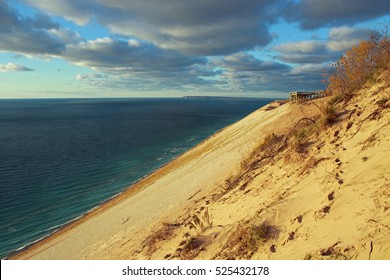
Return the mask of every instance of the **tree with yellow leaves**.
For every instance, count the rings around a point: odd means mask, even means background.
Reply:
[[[389,69],[390,63],[390,41],[387,35],[387,31],[380,33],[378,32],[372,33],[370,40],[362,41],[358,44],[354,46],[343,55],[339,59],[334,65],[334,71],[328,78],[327,93],[340,95],[346,97],[350,96],[355,90],[359,88],[373,75],[384,70]]]

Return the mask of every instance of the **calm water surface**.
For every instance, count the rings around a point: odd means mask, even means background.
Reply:
[[[80,216],[120,192],[133,183],[224,127],[234,122],[271,101],[266,99],[225,99],[202,98],[198,99],[77,99],[55,100],[0,100],[0,258],[51,233],[66,223]]]

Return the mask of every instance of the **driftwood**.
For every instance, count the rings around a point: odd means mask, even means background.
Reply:
[[[310,118],[306,117],[303,118],[302,118],[296,123],[295,123],[294,127],[293,127],[285,138],[283,145],[280,146],[278,150],[278,152],[279,152],[286,147],[287,143],[288,140],[293,132],[300,122],[305,121],[312,121],[310,122],[315,123],[316,121]]]

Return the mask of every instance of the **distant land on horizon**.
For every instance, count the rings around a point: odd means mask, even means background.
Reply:
[[[245,97],[233,96],[235,97],[229,96],[207,96],[193,95],[195,96],[187,95],[189,96],[169,97],[163,97],[165,96],[157,97],[101,97],[60,97],[38,98],[0,98],[0,101],[12,101],[17,100],[21,101],[30,100],[38,100],[36,101],[43,100],[119,100],[140,99],[196,99],[242,99],[249,100],[247,99],[264,100],[285,100],[289,98],[267,97]]]
[[[275,98],[269,97],[270,98],[264,97],[240,97],[222,96],[199,96],[193,95],[195,96],[184,96],[181,98],[190,99],[268,99],[272,100],[272,99],[276,100],[277,98],[273,97]]]

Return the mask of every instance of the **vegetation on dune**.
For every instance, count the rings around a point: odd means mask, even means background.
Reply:
[[[327,102],[320,107],[313,103],[320,111],[320,115],[307,125],[294,127],[290,136],[286,141],[290,141],[295,151],[302,151],[302,149],[296,149],[306,143],[309,137],[318,133],[325,128],[337,122],[343,108],[346,104],[367,82],[374,81],[384,72],[390,70],[390,41],[387,30],[380,32],[373,32],[369,40],[362,41],[345,52],[334,65],[330,75],[328,75],[324,81],[326,85],[326,95],[332,97]],[[389,106],[388,97],[384,97],[376,102],[379,111]],[[390,75],[386,75],[387,83],[390,82]],[[351,127],[353,123],[348,123],[347,130]]]
[[[225,183],[222,194],[230,191],[234,189],[238,186],[246,186],[248,180],[252,179],[251,172],[270,162],[274,162],[282,158],[279,154],[287,149],[287,152],[284,158],[287,162],[300,161],[307,158],[307,152],[310,147],[315,141],[320,132],[338,122],[341,113],[347,102],[351,100],[356,92],[366,83],[370,81],[374,81],[379,75],[385,71],[389,72],[390,68],[390,41],[387,30],[380,32],[373,32],[369,40],[362,41],[345,52],[334,65],[332,72],[325,79],[327,96],[331,96],[329,100],[321,105],[318,105],[311,101],[308,101],[318,108],[319,114],[310,118],[304,117],[297,121],[286,135],[278,135],[271,133],[265,137],[261,143],[256,147],[249,157],[241,162],[242,171],[238,175],[230,177]],[[389,97],[383,97],[375,103],[378,105],[378,110],[382,110],[390,106]],[[347,126],[347,131],[353,124],[351,121]],[[321,159],[311,159],[315,162],[321,161]],[[390,75],[386,75],[387,78],[390,83]],[[374,115],[379,112],[373,112]]]
[[[325,129],[338,122],[342,111],[345,106],[365,83],[373,81],[382,73],[390,70],[390,42],[387,31],[372,33],[371,38],[366,41],[362,41],[345,52],[334,65],[332,72],[326,78],[325,82],[327,86],[325,90],[330,99],[321,105],[318,105],[311,101],[306,102],[310,102],[318,108],[319,114],[310,118],[304,117],[297,121],[286,135],[278,135],[271,133],[265,137],[263,141],[256,147],[249,157],[241,162],[242,171],[238,175],[232,176],[225,182],[225,186],[222,186],[223,190],[222,195],[234,189],[238,186],[246,186],[248,181],[254,177],[250,173],[271,162],[274,162],[282,158],[279,154],[287,149],[287,152],[284,158],[287,163],[297,161],[301,161],[307,159],[309,147],[319,139],[315,138]],[[389,97],[383,97],[375,103],[378,105],[378,112],[372,113],[376,115],[382,110],[390,106]],[[312,161],[317,163],[322,160],[314,158]],[[351,121],[347,126],[347,131],[353,124]],[[388,83],[390,75],[387,75]]]
[[[370,40],[360,42],[345,53],[334,65],[333,70],[326,80],[326,90],[328,98],[318,102],[308,101],[298,107],[304,116],[292,123],[290,130],[284,134],[268,133],[248,157],[242,160],[240,171],[225,180],[220,187],[220,193],[213,195],[213,200],[225,199],[232,192],[241,192],[245,195],[251,191],[250,185],[256,177],[280,160],[284,160],[283,164],[299,163],[295,172],[299,176],[307,176],[323,161],[334,159],[336,165],[340,167],[342,163],[339,158],[332,158],[319,152],[327,142],[338,148],[341,144],[337,143],[343,133],[348,133],[348,137],[354,137],[359,131],[364,121],[379,118],[390,105],[390,96],[381,93],[390,85],[390,42],[386,32],[372,34]],[[214,256],[215,259],[247,259],[251,258],[260,251],[270,254],[276,253],[286,242],[291,242],[297,238],[296,230],[286,234],[284,227],[277,224],[276,219],[273,224],[266,220],[261,208],[252,216],[233,224],[224,244]],[[192,259],[196,257],[210,245],[217,235],[215,231],[221,225],[213,225],[212,217],[209,213],[209,208],[202,207],[200,210],[189,215],[185,223],[167,223],[159,230],[153,232],[143,244],[148,256],[152,256],[160,247],[160,242],[177,237],[176,228],[184,225],[188,227],[188,232],[183,236],[174,253],[167,254],[164,258]],[[307,253],[304,259],[350,259],[356,249],[352,247],[342,248],[338,242],[331,246]],[[382,84],[372,94],[378,95],[374,101],[374,108],[370,107],[371,112],[359,107],[358,104],[349,104],[358,94],[365,94],[364,87],[378,81]],[[335,192],[331,191],[327,196],[328,203],[315,213],[315,218],[322,219],[331,212],[331,207],[335,198]],[[363,144],[362,151],[371,145],[377,138],[375,131]],[[318,114],[314,113],[309,116],[304,112],[304,107],[310,104],[318,109]],[[345,184],[341,175],[344,171],[337,171],[334,175],[335,182],[339,185]],[[286,191],[277,197],[278,202],[284,200]],[[369,161],[369,157],[364,155],[360,160],[364,162]],[[303,218],[300,214],[295,220],[300,224]],[[260,187],[264,187],[269,183],[265,180]]]
[[[383,110],[390,107],[389,96],[380,97],[376,102],[377,108],[359,123],[355,124],[350,118],[354,113],[358,117],[363,113],[356,109],[345,113],[345,106],[359,93],[363,93],[364,86],[377,81],[379,76],[385,79],[385,84],[390,84],[390,41],[386,32],[377,32],[372,34],[369,40],[360,42],[349,50],[335,63],[332,71],[326,81],[326,92],[329,97],[328,101],[316,103],[309,101],[304,106],[310,102],[317,107],[319,114],[312,117],[304,117],[294,123],[289,133],[278,135],[271,133],[263,139],[247,159],[243,160],[241,164],[242,171],[237,175],[230,177],[222,194],[231,191],[239,186],[243,190],[260,171],[256,171],[268,164],[273,164],[280,159],[284,159],[286,163],[299,162],[301,166],[300,175],[309,174],[312,169],[322,161],[330,158],[321,158],[310,152],[312,150],[320,150],[326,139],[321,139],[320,135],[324,135],[324,131],[338,123],[346,120],[345,130],[348,131],[354,125],[356,132],[351,137],[358,132],[363,122],[368,118],[377,118]],[[237,229],[230,237],[226,245],[220,253],[219,258],[249,258],[265,244],[265,240],[273,239],[278,237],[280,228],[276,225],[265,224],[258,226],[247,224],[240,224]],[[314,258],[326,258],[323,256],[330,256],[327,258],[345,259],[345,256],[332,247],[319,252]],[[336,140],[340,132],[340,125],[335,131],[326,132]],[[331,206],[325,206],[322,210],[323,214],[329,213]],[[339,178],[337,173],[336,177],[338,184],[343,184],[343,180]],[[333,200],[334,194],[328,194],[328,200]],[[363,157],[361,161],[367,161],[369,157]],[[377,93],[382,92],[383,88],[379,88]],[[306,257],[311,260],[313,255]],[[381,76],[384,71],[388,74]],[[335,163],[340,164],[338,158]],[[271,246],[272,253],[275,248]]]
[[[335,99],[347,99],[368,80],[373,78],[377,74],[390,69],[390,42],[387,31],[385,31],[372,33],[370,39],[366,41],[362,41],[354,46],[343,55],[339,59],[334,65],[334,70],[329,76],[327,80],[323,81],[328,85],[326,91],[330,94],[336,96]]]
[[[278,239],[280,234],[281,230],[278,226],[274,225],[267,221],[263,221],[262,223],[258,224],[253,224],[249,222],[251,221],[247,221],[239,224],[236,229],[232,231],[225,245],[219,253],[214,257],[217,259],[227,259],[231,260],[236,259],[247,259],[251,258],[254,253],[263,245],[267,245],[270,241]],[[275,250],[275,245],[271,245],[270,250],[273,251]]]

